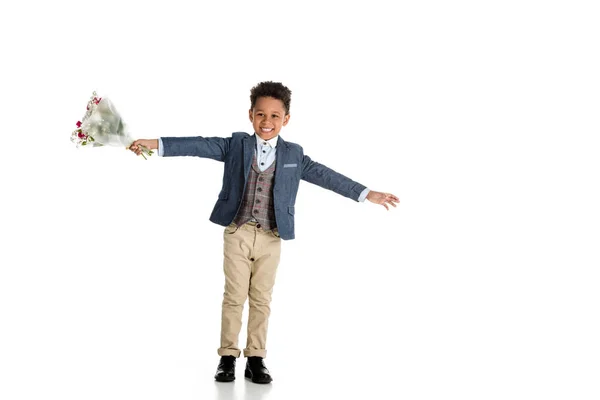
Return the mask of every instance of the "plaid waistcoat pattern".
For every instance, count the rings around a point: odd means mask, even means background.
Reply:
[[[233,222],[238,226],[241,226],[254,218],[261,224],[264,230],[270,230],[276,227],[275,215],[274,211],[272,189],[275,176],[275,161],[264,171],[261,172],[257,164],[256,154],[254,154],[248,180],[240,208]]]

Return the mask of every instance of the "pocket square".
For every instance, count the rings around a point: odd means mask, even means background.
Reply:
[[[293,164],[284,164],[283,166],[284,168],[293,167],[297,167],[297,164],[295,163]]]

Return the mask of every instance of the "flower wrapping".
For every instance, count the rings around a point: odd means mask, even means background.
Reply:
[[[134,141],[120,115],[111,101],[107,98],[98,98],[94,92],[88,103],[86,113],[81,121],[77,121],[77,129],[71,134],[71,141],[76,143],[77,147],[82,146],[89,146],[94,147],[106,145],[113,146],[123,146],[127,149]],[[144,148],[141,154],[145,158],[144,153],[151,156],[153,153],[150,149]]]

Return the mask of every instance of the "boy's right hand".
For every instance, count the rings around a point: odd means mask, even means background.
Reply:
[[[158,139],[139,139],[135,141],[130,145],[129,149],[138,155],[140,155],[142,151],[141,147],[139,146],[143,146],[149,149],[158,149]]]

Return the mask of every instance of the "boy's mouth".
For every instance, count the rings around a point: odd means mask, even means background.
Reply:
[[[261,128],[261,132],[265,133],[269,133],[274,129],[270,128]]]

